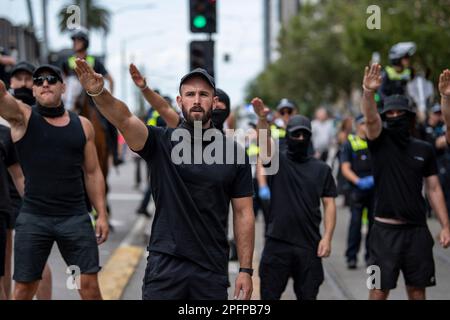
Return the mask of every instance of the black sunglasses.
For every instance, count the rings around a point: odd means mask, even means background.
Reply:
[[[291,115],[293,111],[291,110],[293,109],[284,109],[280,111],[280,115],[282,115],[282,116],[286,114]]]
[[[42,86],[45,80],[47,80],[48,84],[52,85],[56,84],[59,80],[59,78],[55,76],[51,75],[47,75],[45,76],[34,77],[33,80],[33,84],[38,86]]]

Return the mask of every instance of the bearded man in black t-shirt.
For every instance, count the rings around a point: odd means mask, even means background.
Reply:
[[[439,83],[439,89],[441,96],[441,110],[443,114],[446,128],[446,134],[447,146],[444,157],[446,164],[447,173],[446,178],[448,179],[444,179],[444,184],[442,187],[443,189],[448,191],[450,188],[450,178],[449,180],[450,172],[449,174],[450,168],[450,70],[446,69],[441,73]],[[445,193],[446,196],[447,210],[450,210],[450,191]]]
[[[220,161],[208,162],[203,155],[217,142],[232,146],[235,152],[243,152],[237,145],[211,126],[211,113],[217,102],[214,79],[203,69],[197,68],[181,78],[177,102],[183,111],[185,120],[176,128],[162,128],[144,125],[141,120],[131,113],[125,104],[111,95],[104,87],[103,77],[95,72],[84,60],[77,60],[76,72],[83,87],[94,100],[100,112],[120,130],[131,149],[138,153],[151,167],[152,193],[156,206],[149,246],[149,254],[142,292],[143,299],[227,299],[228,275],[228,254],[227,227],[229,203],[233,205],[233,223],[240,265],[240,271],[235,284],[235,298],[250,299],[252,291],[252,258],[254,246],[254,215],[252,205],[253,191],[249,161],[238,162],[232,158],[230,163],[226,153],[219,147],[215,149]],[[204,138],[212,133],[214,141]]]
[[[398,95],[387,97],[380,115],[373,96],[381,84],[381,65],[373,64],[370,68],[366,66],[363,84],[364,90],[361,109],[366,119],[368,144],[372,159],[373,172],[375,183],[375,220],[369,240],[370,256],[368,263],[379,268],[380,284],[370,288],[369,299],[387,299],[390,290],[395,288],[400,271],[403,273],[409,299],[425,299],[425,288],[436,284],[433,251],[434,241],[426,222],[426,204],[422,194],[423,180],[425,179],[428,198],[442,226],[439,238],[441,245],[445,248],[450,245],[450,231],[447,211],[437,172],[436,156],[431,144],[414,138],[410,134],[415,115],[406,97]]]

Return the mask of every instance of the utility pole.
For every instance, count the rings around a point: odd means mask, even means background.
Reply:
[[[48,61],[48,47],[49,49],[48,40],[48,31],[47,14],[47,10],[48,0],[42,0],[42,5],[43,25],[43,43],[41,47],[42,48],[41,53],[41,62],[43,63],[47,63]]]
[[[271,5],[271,1],[269,0],[264,0],[263,16],[264,40],[264,66],[266,67],[269,65],[271,56]]]

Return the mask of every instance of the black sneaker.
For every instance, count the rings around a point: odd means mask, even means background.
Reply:
[[[348,269],[356,269],[357,267],[357,263],[355,259],[352,259],[348,261],[347,264]]]
[[[140,208],[135,212],[138,214],[144,215],[149,218],[153,217],[152,216],[152,214],[151,213],[146,210],[148,209]]]

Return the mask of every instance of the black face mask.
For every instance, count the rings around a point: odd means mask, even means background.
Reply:
[[[226,109],[214,109],[212,112],[212,117],[211,119],[213,123],[214,127],[222,131],[223,130],[223,126],[225,121],[228,117],[230,113],[230,111]]]
[[[25,87],[20,87],[22,88],[15,89],[11,89],[11,94],[17,99],[30,106],[35,104],[35,98],[33,95],[33,90]]]
[[[389,133],[391,137],[394,141],[399,147],[404,148],[409,144],[410,138],[411,117],[408,113],[404,113],[406,114],[393,118],[385,118],[385,126]]]
[[[63,116],[65,112],[64,104],[61,101],[61,105],[55,108],[53,107],[47,107],[43,106],[38,103],[36,105],[37,111],[41,116],[51,118],[55,118]]]
[[[304,139],[302,140],[298,140],[291,138],[288,133],[287,141],[288,151],[288,157],[292,160],[298,162],[304,162],[308,160],[310,158],[308,154],[308,150],[310,142],[311,137],[309,136],[311,135],[307,136],[304,135]]]

